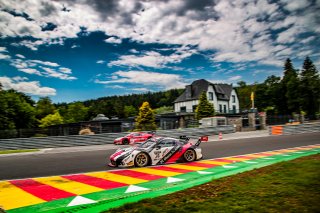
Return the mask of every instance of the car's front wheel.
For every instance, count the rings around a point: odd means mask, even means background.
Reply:
[[[134,163],[135,161],[135,166],[138,167],[143,167],[148,165],[149,163],[149,157],[146,153],[140,152],[142,153],[138,153],[135,158]]]
[[[127,139],[123,139],[122,144],[126,145],[129,144],[129,140],[126,138]]]
[[[196,154],[194,150],[192,149],[188,149],[184,154],[184,159],[188,162],[190,162],[195,161],[196,157]]]

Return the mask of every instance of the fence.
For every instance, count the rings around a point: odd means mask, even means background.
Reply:
[[[289,135],[303,133],[320,132],[320,122],[317,122],[313,123],[308,123],[292,125],[286,125],[270,126],[269,129],[269,134],[272,135]]]
[[[93,135],[81,135],[59,136],[46,137],[32,138],[20,138],[4,139],[0,139],[0,150],[23,149],[39,149],[46,148],[63,147],[80,146],[95,145],[112,144],[115,138],[125,136],[129,132],[123,132],[121,133],[105,133]],[[194,138],[201,136],[210,135],[216,135],[220,132],[226,134],[235,132],[235,128],[232,126],[218,126],[220,127],[197,128],[178,129],[170,130],[160,130],[156,132],[156,135],[162,137],[170,137],[177,138],[182,135],[185,135],[189,137]]]

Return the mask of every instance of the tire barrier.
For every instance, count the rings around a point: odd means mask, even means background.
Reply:
[[[294,125],[290,124],[291,125],[284,125],[270,126],[269,129],[269,135],[288,135],[304,133],[320,132],[320,122],[316,122],[314,123],[295,124]]]
[[[60,147],[83,146],[96,145],[113,144],[114,138],[122,137],[130,133],[128,132],[123,132],[119,133],[107,133],[91,135],[80,135],[60,136],[24,138],[0,139],[0,150],[6,150],[29,149],[34,149],[53,148]],[[225,134],[230,133],[235,133],[235,128],[231,125],[227,125],[225,126],[212,127],[202,128],[187,128],[183,129],[161,130],[156,130],[156,136],[163,137],[169,137],[178,138],[182,135],[185,135],[193,139],[196,139],[201,136],[217,135],[220,131]]]

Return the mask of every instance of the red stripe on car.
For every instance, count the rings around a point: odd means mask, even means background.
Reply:
[[[192,145],[193,144],[189,143],[183,146],[181,151],[178,151],[167,160],[166,163],[174,163],[184,154],[186,150],[192,146]]]

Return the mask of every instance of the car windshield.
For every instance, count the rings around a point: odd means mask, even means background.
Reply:
[[[153,138],[151,138],[149,139],[143,143],[137,145],[137,147],[142,148],[147,148],[153,146],[156,142],[157,141]]]

